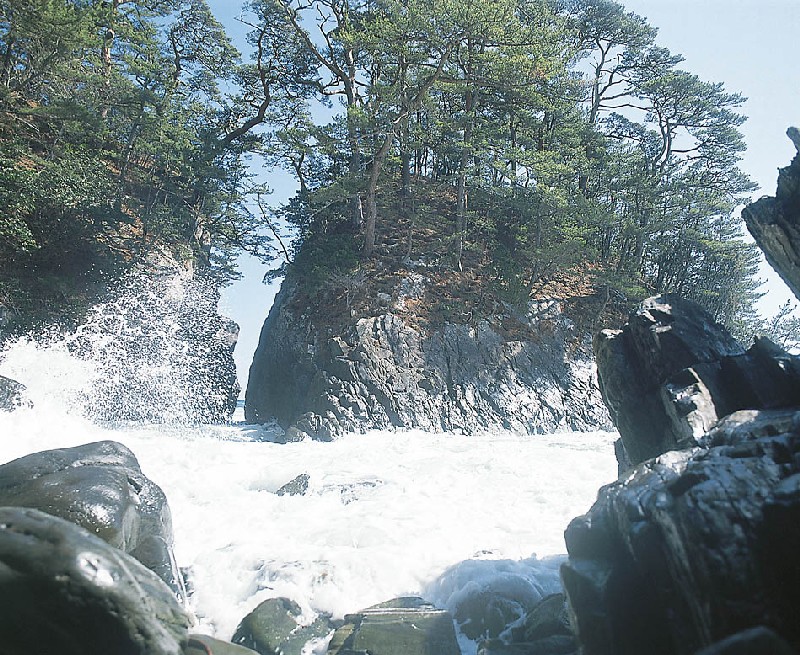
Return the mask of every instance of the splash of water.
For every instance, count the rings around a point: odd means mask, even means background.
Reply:
[[[213,283],[173,266],[164,266],[155,273],[134,272],[122,279],[106,301],[93,307],[82,325],[73,333],[49,334],[23,338],[6,345],[0,357],[4,374],[28,386],[37,397],[31,399],[37,403],[56,403],[96,420],[191,424],[220,422],[228,419],[233,411],[239,391],[232,354],[238,332],[236,324],[217,315],[218,293]]]

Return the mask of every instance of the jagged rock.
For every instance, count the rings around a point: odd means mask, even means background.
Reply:
[[[345,624],[336,630],[328,648],[328,655],[362,655],[367,652],[373,655],[460,655],[452,620],[448,612],[437,609],[419,597],[395,599],[372,607],[355,614],[345,615]]]
[[[800,405],[800,361],[765,338],[759,338],[747,352],[706,312],[696,304],[673,295],[666,294],[645,300],[620,330],[604,330],[595,339],[599,386],[624,445],[617,453],[620,464],[636,464],[671,450],[695,446],[720,418],[740,409],[765,409]]]
[[[738,632],[761,625],[771,628],[795,649],[800,648],[800,628],[795,613],[800,604],[800,568],[796,555],[800,546],[800,414],[796,409],[737,412],[719,422],[700,443],[705,447],[673,451],[639,465],[626,476],[603,489],[589,513],[572,521],[565,534],[570,560],[562,566],[562,578],[573,615],[573,622],[585,655],[689,654]]]
[[[589,344],[563,314],[560,303],[554,301],[531,306],[528,316],[514,318],[525,323],[527,337],[510,337],[499,325],[511,315],[466,325],[447,323],[435,328],[416,326],[392,309],[376,316],[357,318],[332,326],[316,320],[303,310],[294,284],[287,280],[278,295],[263,328],[250,372],[245,407],[246,420],[259,423],[274,417],[292,439],[306,434],[318,439],[331,439],[345,432],[403,427],[467,433],[492,429],[508,429],[529,434],[568,429],[598,429],[608,426],[608,417],[598,392]]]
[[[26,386],[12,379],[0,375],[0,411],[12,411],[21,407],[32,407],[32,402],[25,396]]]
[[[281,487],[276,491],[276,495],[282,496],[285,495],[304,495],[308,489],[310,477],[309,475],[304,473],[299,475],[295,478]]]
[[[780,169],[775,197],[764,197],[744,208],[742,214],[748,228],[757,243],[764,252],[766,259],[779,274],[796,296],[800,299],[800,154],[798,154],[788,167]],[[800,132],[795,128],[790,128],[786,132],[800,152]]]
[[[187,642],[189,619],[169,588],[152,572],[134,559],[75,524],[33,509],[0,507],[0,648],[4,655],[28,655],[32,653],[57,653],[61,655],[179,655]]]
[[[319,616],[311,625],[302,625],[298,624],[302,611],[296,602],[286,598],[274,598],[264,601],[242,620],[233,637],[232,642],[254,650],[263,655],[300,655],[309,641],[323,638],[333,630],[333,625],[328,616]]]
[[[186,597],[183,582],[172,553],[173,536],[170,510],[162,490],[142,473],[135,455],[125,445],[111,441],[101,441],[71,448],[50,450],[28,455],[0,466],[0,505],[34,508],[77,524],[111,545],[131,555],[159,576],[181,600]]]

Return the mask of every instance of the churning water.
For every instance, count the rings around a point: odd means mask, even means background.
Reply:
[[[25,383],[35,407],[0,414],[0,461],[4,462],[31,452],[107,439],[118,440],[134,450],[145,473],[164,489],[172,509],[177,563],[186,569],[194,591],[190,602],[199,622],[197,630],[229,640],[240,620],[262,600],[285,595],[299,603],[309,621],[322,611],[339,616],[400,595],[421,595],[440,606],[452,608],[464,595],[482,589],[524,588],[528,596],[542,596],[559,589],[558,566],[564,555],[563,531],[571,518],[588,510],[600,486],[616,478],[612,433],[568,433],[533,437],[504,434],[470,436],[409,431],[353,434],[332,442],[274,443],[271,428],[235,422],[227,425],[101,421],[92,410],[98,379],[97,363],[74,349],[68,337],[45,343],[23,340],[10,345],[0,355],[0,374]],[[308,490],[302,495],[279,495],[274,492],[301,473],[308,475]],[[464,652],[475,651],[475,644],[462,639]],[[169,393],[180,394],[180,379]]]

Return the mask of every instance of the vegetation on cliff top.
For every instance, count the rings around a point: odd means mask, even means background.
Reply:
[[[404,260],[432,257],[458,275],[468,269],[504,299],[523,304],[544,285],[582,272],[603,297],[624,302],[668,290],[694,299],[742,335],[753,328],[758,250],[743,240],[736,210],[754,186],[737,167],[744,144],[738,128],[745,119],[736,111],[745,99],[679,68],[682,58],[655,44],[656,30],[614,1],[604,0],[549,1],[543,0],[416,0],[358,3],[351,0],[256,0],[250,4],[259,24],[252,36],[260,51],[269,51],[270,33],[279,31],[283,56],[311,62],[290,116],[269,135],[277,159],[296,175],[301,190],[279,216],[297,229],[295,270],[307,283],[328,276],[330,269],[370,271],[371,261],[397,239],[398,225],[407,227]],[[332,96],[341,96],[344,109],[329,122],[319,121],[319,106]],[[438,246],[418,237],[430,227],[429,214],[435,215]]]
[[[757,251],[742,239],[736,209],[754,187],[737,167],[742,151],[740,96],[681,69],[681,58],[656,44],[656,30],[613,0],[250,0],[241,18],[251,27],[252,60],[244,64],[203,0],[0,0],[0,305],[45,308],[58,298],[64,313],[127,267],[158,249],[169,249],[225,280],[235,275],[230,260],[242,247],[278,263],[277,275],[290,268],[311,289],[348,275],[380,277],[380,272],[418,261],[453,275],[443,297],[469,305],[485,292],[519,305],[567,281],[596,291],[602,307],[669,290],[693,298],[742,335],[754,329]],[[247,165],[251,155],[290,171],[298,182],[298,193],[284,208],[267,207]],[[278,238],[287,226],[293,241]]]

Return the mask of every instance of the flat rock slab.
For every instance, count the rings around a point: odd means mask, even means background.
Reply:
[[[409,597],[392,600],[345,617],[345,625],[336,630],[328,649],[328,655],[414,655],[461,655],[456,638],[452,617],[448,612],[437,608],[420,598]]]

